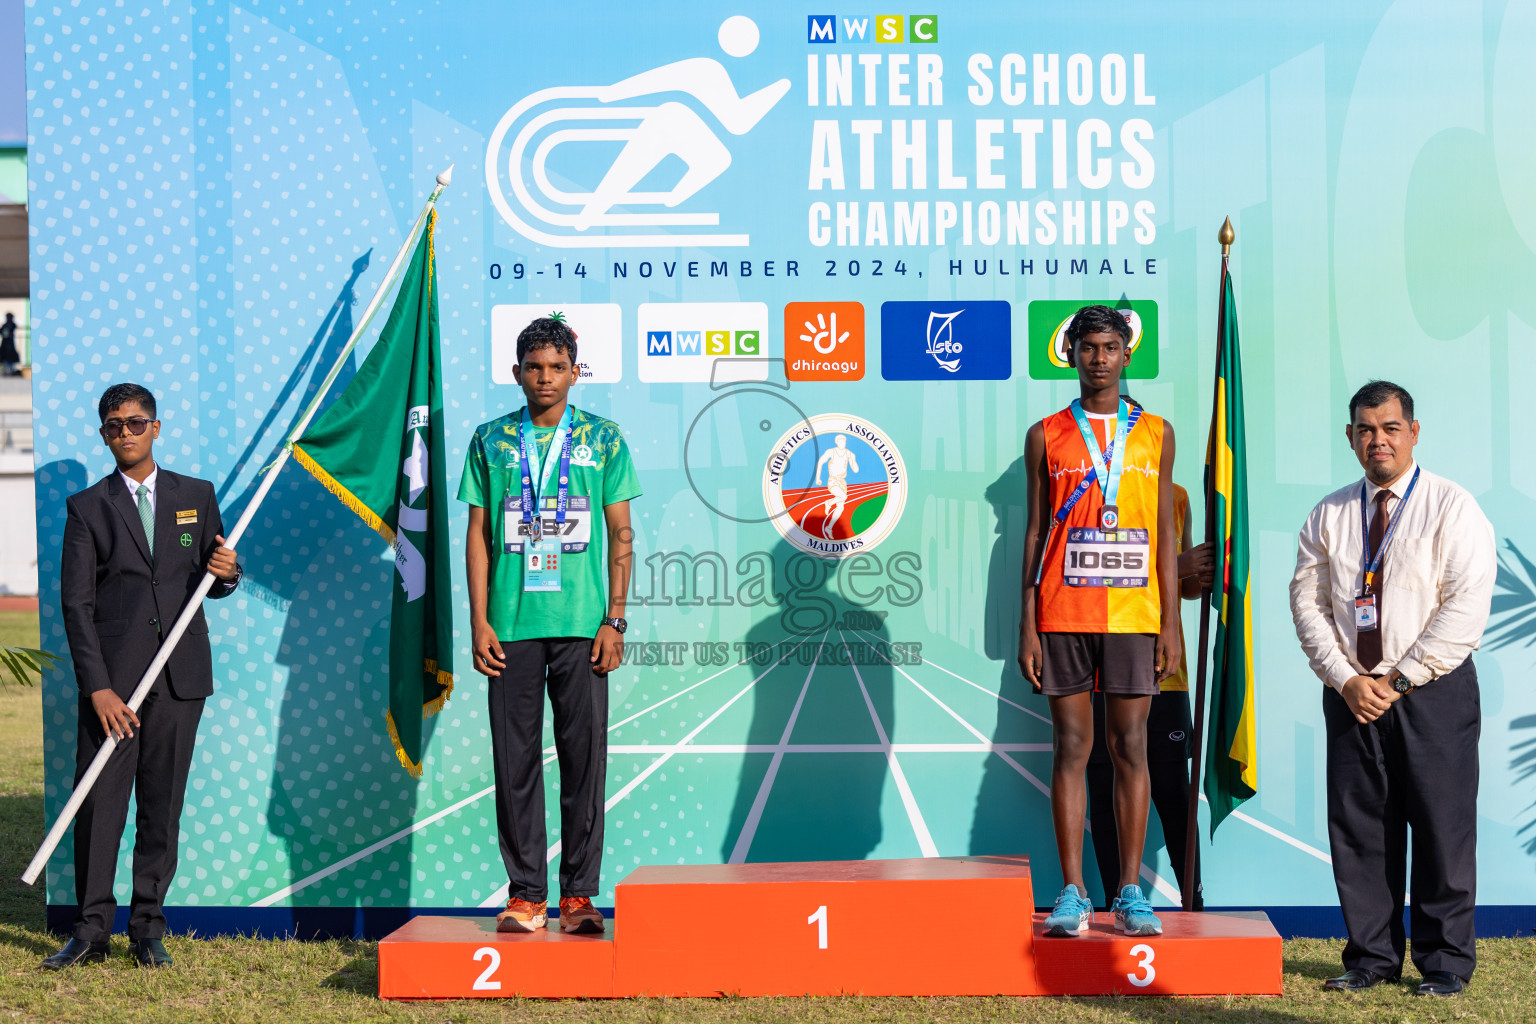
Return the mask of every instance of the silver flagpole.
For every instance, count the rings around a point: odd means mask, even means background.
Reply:
[[[323,399],[386,297],[437,199],[450,183],[453,165],[436,177],[436,186],[413,224],[407,237],[345,346],[277,457],[267,470],[256,493],[225,542],[226,548],[236,548],[247,527],[270,490],[279,472],[291,455],[292,446],[302,435],[315,415]],[[27,885],[34,885],[77,813],[80,806],[118,744],[117,738],[109,733],[21,878]],[[140,680],[126,705],[136,714],[217,577],[206,571],[204,576]]]

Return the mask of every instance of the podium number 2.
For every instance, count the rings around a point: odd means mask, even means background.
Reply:
[[[826,905],[822,905],[812,914],[807,917],[807,924],[818,924],[818,949],[824,950],[828,948],[828,914]]]
[[[472,989],[476,991],[499,991],[502,987],[502,982],[489,980],[500,967],[501,957],[497,950],[491,947],[482,947],[475,952],[472,959],[477,963],[483,960],[489,959],[488,965],[473,984]]]
[[[1156,953],[1151,946],[1146,944],[1139,944],[1131,948],[1129,952],[1132,957],[1139,957],[1138,972],[1125,975],[1129,982],[1138,988],[1150,986],[1156,977],[1156,970],[1152,965]]]

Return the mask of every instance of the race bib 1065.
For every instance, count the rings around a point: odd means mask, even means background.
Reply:
[[[1148,585],[1151,559],[1149,533],[1146,529],[1103,530],[1085,527],[1069,528],[1064,553],[1063,578],[1066,585],[1076,587],[1140,588]]]

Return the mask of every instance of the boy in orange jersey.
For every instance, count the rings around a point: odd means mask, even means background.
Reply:
[[[1028,500],[1019,663],[1024,677],[1049,698],[1053,727],[1052,817],[1065,885],[1046,924],[1048,936],[1075,936],[1093,917],[1082,870],[1087,765],[1094,737],[1093,693],[1096,682],[1105,695],[1106,736],[1114,768],[1115,806],[1121,873],[1113,906],[1117,926],[1129,935],[1157,935],[1163,930],[1137,882],[1150,800],[1146,727],[1151,698],[1180,664],[1180,645],[1173,485],[1174,437],[1170,424],[1123,401],[1119,392],[1121,373],[1130,360],[1130,329],[1121,313],[1097,304],[1080,309],[1067,330],[1068,357],[1079,376],[1080,396],[1071,406],[1031,426],[1025,443]]]

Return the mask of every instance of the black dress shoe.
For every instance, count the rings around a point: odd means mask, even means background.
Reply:
[[[1358,991],[1368,990],[1388,979],[1365,968],[1354,968],[1346,971],[1343,975],[1325,980],[1323,986],[1324,990]]]
[[[105,940],[97,942],[92,942],[71,937],[64,947],[54,954],[44,959],[40,965],[46,970],[57,971],[81,964],[106,962],[109,950],[109,942]]]
[[[173,960],[167,952],[160,938],[148,938],[133,943],[131,949],[134,957],[139,966],[148,967],[169,967],[173,965]]]
[[[1421,982],[1415,991],[1415,995],[1453,996],[1463,991],[1465,984],[1459,976],[1447,971],[1429,971],[1424,974]]]

